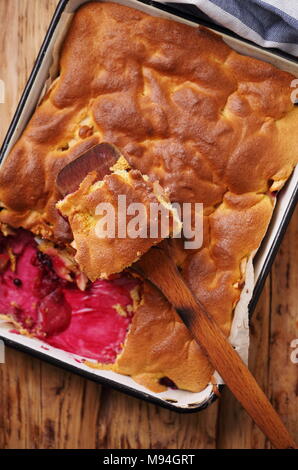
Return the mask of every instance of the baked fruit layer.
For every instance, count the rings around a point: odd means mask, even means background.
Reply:
[[[61,197],[55,183],[58,172],[69,162],[97,143],[105,141],[116,145],[132,167],[149,176],[152,181],[158,180],[172,202],[199,202],[204,204],[204,242],[201,248],[194,251],[184,250],[183,240],[172,240],[172,255],[193,292],[228,336],[234,310],[244,284],[246,260],[258,247],[267,229],[274,207],[272,194],[282,188],[298,159],[297,131],[298,109],[290,100],[293,76],[267,63],[236,53],[217,36],[203,28],[193,28],[183,24],[151,16],[115,3],[86,3],[79,9],[73,20],[61,51],[58,77],[36,111],[19,141],[1,167],[0,174],[0,222],[16,228],[22,227],[45,239],[68,245],[73,239],[70,226],[55,207]],[[117,361],[117,371],[130,375],[151,389],[160,390],[160,379],[166,375],[180,388],[195,391],[202,390],[210,379],[213,370],[169,305],[152,286],[144,282],[143,302],[136,313],[124,348]]]
[[[0,315],[5,319],[9,319],[21,333],[38,337],[47,343],[64,350],[90,359],[94,359],[104,364],[114,364],[117,355],[121,352],[133,314],[133,301],[131,297],[131,292],[136,292],[139,283],[127,274],[109,281],[99,281],[87,286],[83,291],[78,288],[75,279],[66,280],[60,277],[63,260],[55,255],[47,255],[38,249],[38,245],[30,232],[19,231],[15,236],[1,237],[0,242]]]

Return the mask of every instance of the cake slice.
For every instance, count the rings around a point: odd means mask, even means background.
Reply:
[[[83,180],[78,190],[68,195],[61,201],[57,203],[57,207],[63,216],[67,217],[74,237],[73,247],[77,250],[75,258],[81,269],[91,281],[101,278],[108,278],[113,274],[118,273],[130,266],[154,245],[173,234],[181,232],[181,224],[177,211],[170,203],[169,199],[157,181],[152,182],[138,170],[132,169],[122,155],[111,169],[112,173],[106,175],[102,180],[98,180],[98,175],[96,171],[90,172]]]

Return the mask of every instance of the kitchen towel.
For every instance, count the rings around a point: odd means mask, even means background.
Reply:
[[[171,0],[170,4],[175,4],[180,9],[190,9],[192,13],[225,27],[242,37],[250,40],[259,45],[269,48],[277,48],[294,56],[298,57],[298,0],[192,0]]]

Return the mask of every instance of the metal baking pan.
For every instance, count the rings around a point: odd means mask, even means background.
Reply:
[[[0,336],[7,345],[25,352],[58,366],[76,373],[84,377],[175,411],[187,413],[201,410],[205,408],[216,399],[210,384],[203,392],[197,393],[170,390],[157,394],[139,385],[129,377],[123,376],[110,371],[93,370],[82,364],[78,363],[74,355],[60,351],[47,345],[48,350],[43,349],[41,341],[12,333],[7,325],[0,324]],[[4,159],[20,136],[37,105],[44,91],[45,85],[48,81],[50,71],[53,72],[54,52],[62,41],[67,31],[72,14],[84,3],[89,0],[61,0],[56,10],[29,79],[22,96],[0,151],[0,162]],[[278,197],[273,218],[266,236],[254,259],[254,270],[250,272],[251,286],[251,299],[246,299],[246,309],[251,314],[254,309],[266,278],[297,202],[298,198],[298,167]],[[298,62],[284,54],[271,50],[264,49],[251,43],[220,27],[209,23],[204,25],[219,33],[232,48],[242,53],[271,63],[298,76]],[[119,0],[118,3],[142,10],[154,16],[160,16],[186,23],[192,26],[205,23],[195,16],[167,5],[147,1],[127,0]],[[248,353],[248,342],[244,347],[244,357]],[[247,323],[244,327],[248,338]]]

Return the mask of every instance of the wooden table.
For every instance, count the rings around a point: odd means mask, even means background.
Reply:
[[[0,448],[172,448],[176,449],[207,448],[229,449],[234,448],[268,448],[268,443],[227,390],[223,391],[222,399],[203,412],[189,415],[183,415],[168,411],[98,385],[23,354],[6,348],[6,365],[0,365]],[[297,339],[298,249],[298,211],[296,210],[254,315],[251,330],[250,366],[260,384],[268,395],[290,431],[298,440],[297,417],[297,367],[290,359],[292,340]],[[55,8],[59,0],[0,0],[0,79],[6,83],[5,104],[0,104],[0,142],[3,139]]]

